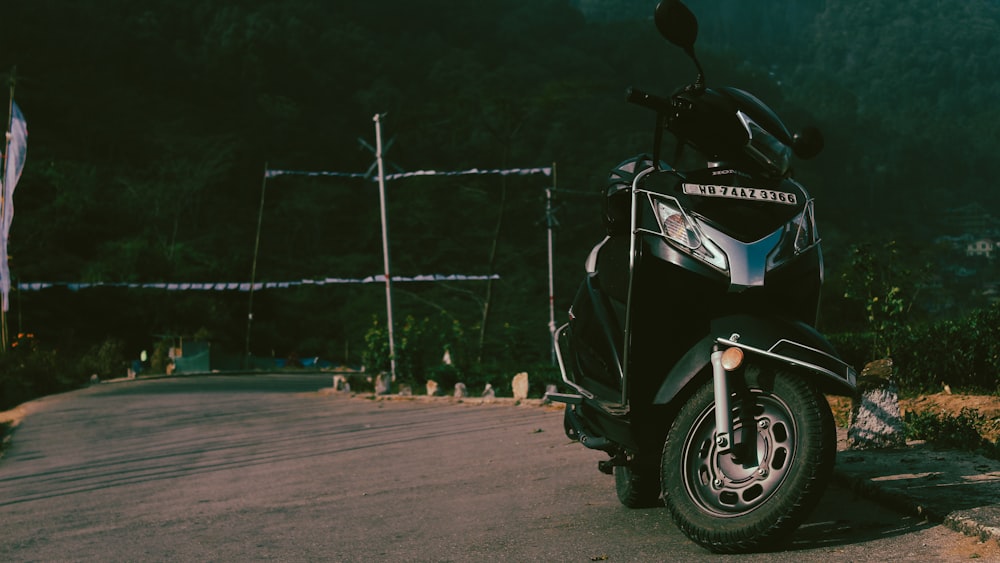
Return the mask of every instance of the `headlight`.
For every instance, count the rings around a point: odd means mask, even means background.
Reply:
[[[793,221],[793,225],[796,230],[794,242],[794,248],[796,253],[804,252],[819,242],[819,238],[814,215],[814,205],[813,200],[808,200],[802,213]]]
[[[663,236],[680,246],[684,251],[722,271],[728,271],[728,261],[723,251],[710,240],[702,235],[694,222],[680,208],[673,199],[653,198],[653,203]]]
[[[677,207],[662,200],[656,200],[657,215],[664,235],[669,239],[691,249],[701,246],[701,239],[693,223]]]
[[[814,201],[810,199],[806,203],[802,212],[785,225],[785,231],[781,241],[768,258],[768,269],[775,267],[811,249],[820,242],[814,215]]]
[[[742,112],[738,112],[738,116],[746,129],[750,138],[745,151],[755,160],[769,170],[782,176],[788,171],[792,153],[792,149],[756,123],[749,116]]]

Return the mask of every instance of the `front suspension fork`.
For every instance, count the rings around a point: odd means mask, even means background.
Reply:
[[[732,455],[734,461],[746,464],[755,464],[759,461],[756,454],[757,429],[754,420],[754,406],[752,397],[745,393],[739,404],[739,414],[734,413],[732,406],[732,391],[728,377],[722,350],[716,345],[711,356],[713,375],[713,390],[715,405],[715,413],[716,431],[714,439],[718,455]],[[735,444],[734,427],[734,416],[741,420],[740,442]],[[746,387],[739,386],[744,392]]]
[[[715,404],[716,433],[715,440],[719,453],[729,453],[732,448],[732,439],[733,425],[731,416],[730,395],[726,371],[722,364],[723,351],[716,345],[711,355],[711,359],[713,378],[713,388]]]

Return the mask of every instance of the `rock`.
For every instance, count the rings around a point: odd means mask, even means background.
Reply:
[[[852,410],[852,418],[848,433],[849,448],[856,450],[905,447],[905,431],[899,403],[897,387],[891,379],[891,359],[869,363],[863,371],[858,384],[860,396]]]
[[[376,378],[374,383],[375,391],[376,395],[383,395],[389,392],[388,378],[386,374],[379,374]]]
[[[402,396],[411,396],[413,395],[412,388],[408,385],[400,385],[399,388],[399,395]]]
[[[893,375],[893,363],[891,357],[873,361],[864,366],[861,374],[858,379],[858,388],[862,391],[869,388],[885,387],[891,382]]]
[[[438,383],[433,380],[428,380],[426,383],[426,392],[427,396],[434,396],[438,395]]]
[[[527,398],[529,386],[528,376],[528,372],[521,372],[514,376],[512,383],[513,398],[517,400],[523,400]]]
[[[484,398],[495,398],[495,392],[491,384],[487,383],[481,396]]]
[[[463,398],[468,397],[468,394],[466,386],[464,383],[459,382],[455,384],[454,393],[454,397],[459,398]]]
[[[345,391],[349,390],[349,385],[345,376],[341,375],[334,375],[332,380],[333,386],[333,391]]]

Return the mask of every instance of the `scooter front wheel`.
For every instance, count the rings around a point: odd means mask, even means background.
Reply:
[[[665,443],[661,463],[661,480],[665,501],[676,524],[693,541],[715,552],[732,553],[771,549],[784,542],[818,502],[829,480],[835,460],[836,445],[835,430],[829,406],[822,394],[802,378],[788,373],[747,366],[741,384],[730,384],[739,390],[731,395],[734,447],[730,449],[718,444],[712,381],[703,384],[683,406],[672,424]]]

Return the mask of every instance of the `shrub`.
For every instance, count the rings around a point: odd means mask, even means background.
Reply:
[[[9,433],[11,429],[12,424],[9,422],[0,422],[0,456],[2,456],[7,443],[7,439],[6,438]]]
[[[374,316],[372,325],[365,334],[365,348],[362,355],[363,366],[366,372],[370,373],[373,377],[380,373],[388,373],[390,369],[390,358],[388,342],[388,332],[386,326],[380,322],[378,318]]]
[[[426,318],[419,320],[409,314],[395,334],[396,340],[396,375],[400,382],[408,384],[414,387],[426,384],[427,377],[425,365],[435,365],[429,362],[427,357],[432,347],[427,336],[427,328],[430,321]]]
[[[165,373],[171,361],[169,354],[170,349],[173,345],[173,339],[162,339],[155,344],[150,360],[150,371],[153,373]]]
[[[863,305],[871,354],[877,357],[884,357],[895,352],[893,337],[895,331],[905,322],[911,301],[917,290],[913,285],[916,276],[901,264],[902,252],[895,240],[877,247],[867,242],[851,246],[849,268],[842,274],[845,290],[844,298]]]
[[[92,347],[80,360],[78,369],[86,377],[95,374],[103,379],[127,376],[128,364],[124,343],[120,339],[110,338],[99,345]]]
[[[467,387],[468,391],[471,396],[476,396],[485,389],[486,384],[490,384],[498,394],[501,392],[501,378],[498,374],[502,373],[502,368],[496,364],[475,364],[462,373],[462,381]]]
[[[0,355],[0,410],[7,409],[29,400],[45,395],[69,390],[81,384],[85,379],[71,371],[55,350],[48,349],[40,345],[32,345],[13,348]]]
[[[400,323],[396,323],[395,337],[396,375],[398,384],[406,384],[415,387],[422,386],[429,379],[435,379],[444,390],[453,387],[460,374],[465,375],[467,371],[466,337],[460,323],[444,315],[436,317],[426,317],[418,319],[409,315]],[[373,374],[389,372],[391,368],[387,326],[377,318],[373,318],[373,322],[365,336],[366,347],[363,353],[363,361],[366,371]],[[453,363],[449,365],[441,362],[446,349]],[[467,385],[471,386],[469,381],[464,381]]]
[[[923,412],[907,412],[904,418],[907,439],[925,440],[941,447],[955,447],[960,449],[971,450],[979,448],[985,442],[978,429],[984,421],[984,417],[975,409],[963,408],[959,414],[955,416],[927,411]]]
[[[563,381],[558,367],[547,364],[536,364],[528,369],[529,377],[529,396],[539,398],[543,397],[546,391],[546,387],[551,384],[558,385]]]
[[[441,364],[432,368],[427,371],[427,379],[433,380],[439,384],[439,388],[443,393],[453,389],[456,384],[460,381],[460,373],[454,365],[446,364]]]

